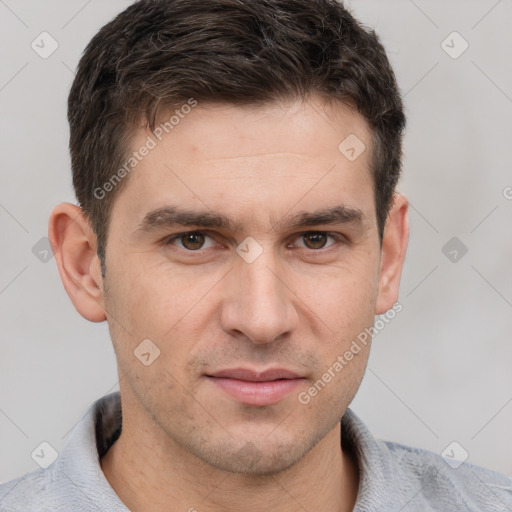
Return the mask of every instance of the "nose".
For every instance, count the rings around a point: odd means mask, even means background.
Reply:
[[[241,338],[246,337],[254,343],[261,344],[269,343],[290,333],[296,329],[299,319],[295,304],[298,299],[293,292],[282,267],[268,249],[262,253],[254,262],[248,263],[241,258],[236,261],[232,270],[226,276],[224,284],[222,308],[220,318],[223,330],[232,336]]]

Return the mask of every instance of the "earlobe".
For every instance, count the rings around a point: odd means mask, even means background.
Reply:
[[[388,310],[397,302],[401,275],[406,252],[409,235],[408,212],[408,200],[403,194],[394,193],[393,203],[388,216],[384,232],[382,244],[379,284],[379,290],[376,304],[375,315],[384,314]]]
[[[70,203],[62,203],[55,207],[50,216],[48,230],[48,235],[63,284],[70,298],[78,312],[85,318],[93,322],[100,322],[107,319],[104,306],[103,287],[99,259],[96,253],[96,238],[81,208]]]

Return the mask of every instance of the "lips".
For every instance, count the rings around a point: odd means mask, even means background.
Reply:
[[[222,378],[228,378],[252,382],[267,382],[282,379],[291,379],[300,378],[298,375],[291,371],[284,369],[277,368],[273,369],[269,369],[261,372],[242,368],[238,368],[234,369],[229,369],[218,371],[208,376]]]
[[[283,368],[276,368],[260,371],[243,368],[235,368],[217,371],[206,376],[211,383],[231,398],[243,404],[257,406],[274,405],[281,401],[301,384],[305,380],[294,372]]]

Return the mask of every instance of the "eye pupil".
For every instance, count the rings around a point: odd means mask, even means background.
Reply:
[[[304,236],[305,245],[311,249],[319,249],[325,246],[327,239],[326,234],[322,233],[306,233]]]
[[[200,249],[204,242],[204,235],[201,233],[190,233],[182,236],[182,242],[184,247],[191,250],[195,250]]]

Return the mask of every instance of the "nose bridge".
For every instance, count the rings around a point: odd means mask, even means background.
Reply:
[[[249,245],[247,253],[240,253],[240,259],[236,261],[230,275],[226,298],[221,316],[224,330],[232,334],[235,332],[242,333],[256,343],[267,343],[295,328],[297,321],[297,314],[294,308],[290,290],[286,287],[284,276],[279,275],[282,269],[277,256],[272,249],[260,247],[258,255],[254,259],[243,257],[257,248]],[[253,251],[252,257],[256,256]]]
[[[238,275],[243,288],[242,296],[244,296],[249,300],[254,302],[254,311],[263,306],[272,302],[281,303],[285,296],[282,278],[279,280],[279,271],[273,257],[266,257],[260,256],[260,260],[252,263],[242,263],[238,265],[239,272]]]

